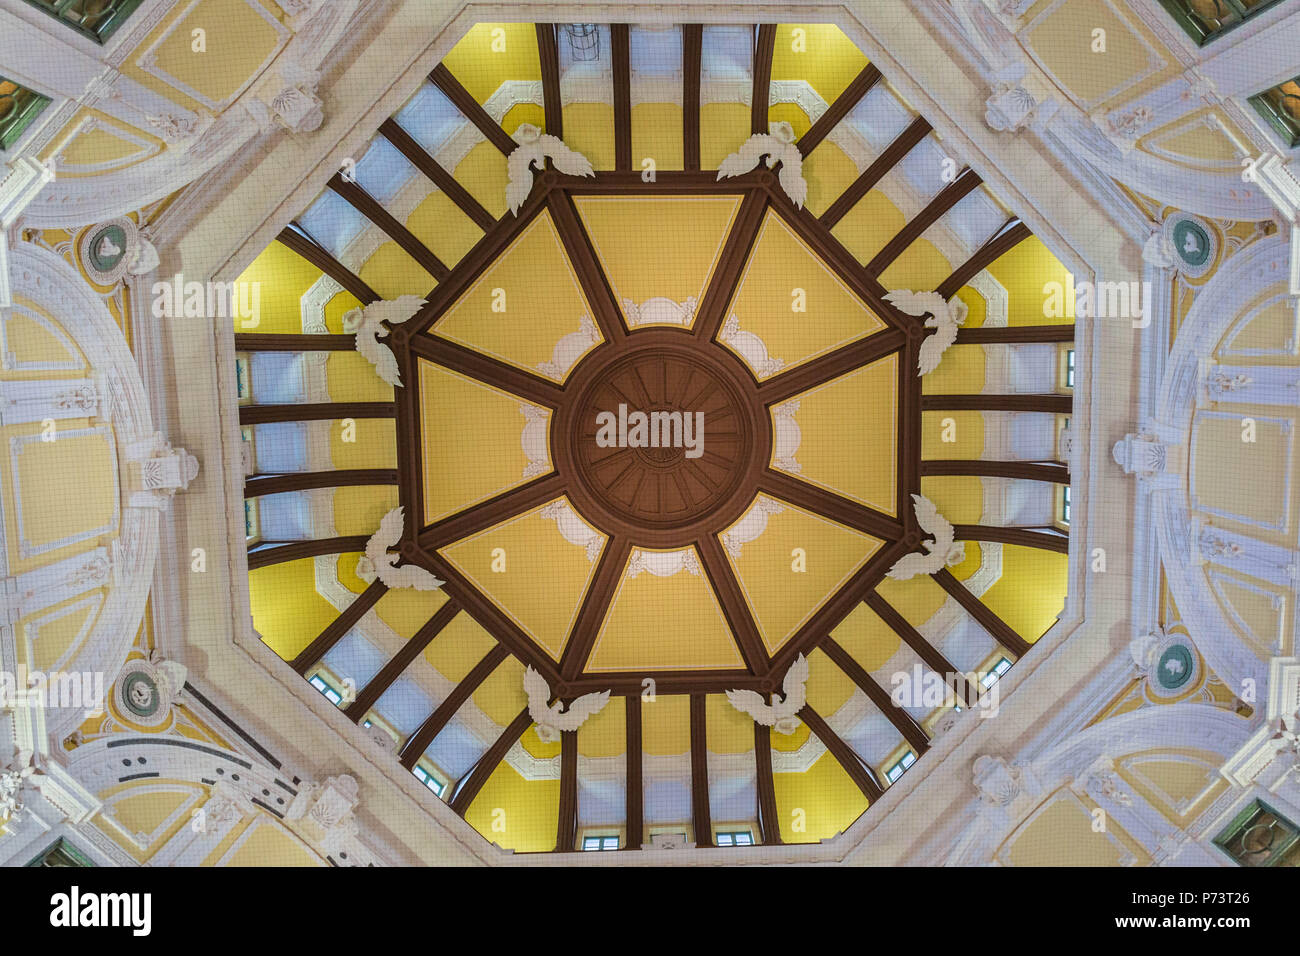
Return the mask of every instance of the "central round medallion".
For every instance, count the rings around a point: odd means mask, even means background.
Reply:
[[[561,408],[553,433],[553,459],[578,480],[571,484],[573,504],[599,527],[627,534],[638,545],[663,548],[683,546],[703,533],[720,531],[739,517],[753,495],[752,482],[766,462],[771,430],[762,426],[763,409],[752,386],[734,358],[711,343],[699,344],[678,330],[647,330],[631,335],[625,345],[595,350],[578,368],[565,389],[574,397]]]

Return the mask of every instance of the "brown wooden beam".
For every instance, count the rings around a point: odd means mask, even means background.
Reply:
[[[760,491],[858,531],[886,540],[895,540],[902,537],[904,532],[902,523],[896,519],[783,472],[769,469],[760,474],[758,485]]]
[[[542,376],[520,368],[438,336],[436,332],[432,334],[420,333],[409,337],[409,348],[414,354],[435,364],[510,393],[538,405],[551,408],[557,408],[563,396],[560,385]],[[410,384],[404,375],[403,384]]]
[[[330,471],[289,473],[281,474],[257,474],[247,477],[244,484],[244,498],[252,498],[281,493],[322,488],[396,484],[398,479],[397,469],[344,469]]]
[[[577,731],[563,731],[561,735],[561,765],[560,788],[555,852],[571,852],[575,850],[578,825],[578,780],[577,776],[578,760]]]
[[[820,220],[827,229],[831,229],[918,143],[931,131],[932,127],[924,118],[918,116],[859,176],[835,201],[821,216]]]
[[[766,204],[765,194],[757,189],[748,193],[742,201],[709,285],[698,308],[693,333],[701,339],[711,340],[718,334],[726,319],[726,313],[763,221]]]
[[[622,314],[571,198],[557,190],[548,196],[548,208],[557,233],[582,288],[586,301],[606,342],[618,342],[626,336],[627,330],[623,323]]]
[[[519,740],[533,722],[526,706],[505,729],[494,743],[480,758],[458,786],[450,802],[452,809],[463,817],[482,788],[511,747]]]
[[[504,645],[496,644],[452,690],[437,708],[420,726],[399,751],[399,761],[408,771],[412,769],[426,749],[470,696],[509,655],[509,651]]]
[[[305,677],[348,631],[352,629],[368,611],[372,609],[389,588],[377,579],[359,595],[308,645],[289,663],[294,671]]]
[[[868,63],[826,110],[798,140],[795,144],[803,156],[807,157],[835,126],[843,120],[866,94],[881,79],[881,73],[874,64]]]
[[[632,170],[632,135],[630,57],[630,36],[628,23],[613,23],[611,27],[615,140],[616,170]]]
[[[743,591],[716,535],[704,534],[697,543],[700,559],[730,629],[747,667],[752,674],[763,676],[771,671],[767,652]]]
[[[895,703],[888,692],[840,645],[829,634],[819,645],[820,649],[851,679],[887,718],[916,752],[918,756],[926,752],[930,745],[930,739],[924,730],[906,710]]]
[[[806,723],[811,731],[833,755],[870,803],[877,801],[884,792],[874,773],[825,721],[810,705],[805,705],[797,714]]]
[[[560,73],[556,26],[548,23],[536,23],[535,27],[539,54],[543,95],[545,133],[563,139],[562,103],[560,85]]]
[[[567,681],[575,680],[583,673],[605,617],[611,605],[632,550],[631,540],[617,535],[611,535],[603,548],[598,564],[562,653],[559,667],[562,678]]]
[[[876,254],[866,267],[867,273],[877,277],[933,224],[967,195],[982,184],[982,178],[972,170],[966,167],[956,179],[945,187]]]
[[[555,695],[566,699],[608,690],[615,695],[624,696],[642,692],[644,681],[648,678],[654,680],[656,694],[669,696],[696,693],[722,693],[730,689],[744,689],[764,692],[770,689],[771,679],[742,670],[666,671],[645,670],[633,672],[606,672],[584,675],[572,681],[562,681],[551,686]]]
[[[235,332],[235,351],[240,352],[283,352],[348,351],[355,349],[355,335],[345,334],[289,334],[267,333],[245,333]]]
[[[495,226],[497,221],[470,193],[391,117],[380,125],[379,132],[413,165],[418,169],[452,200],[477,226],[485,232]]]
[[[503,153],[508,156],[518,145],[459,82],[441,62],[430,74],[430,80],[440,89],[465,117],[473,123],[487,139]]]
[[[998,642],[1019,659],[1029,651],[1031,645],[959,581],[945,568],[933,575],[934,579]]]
[[[464,539],[549,502],[564,494],[566,483],[563,477],[552,472],[500,493],[486,500],[424,527],[419,534],[419,545],[429,551],[434,551]]]
[[[1068,394],[979,394],[939,394],[923,395],[922,402],[922,411],[950,410],[1011,411],[1056,413],[1068,414],[1072,411],[1073,397]]]
[[[263,542],[247,552],[248,567],[250,571],[276,564],[307,557],[363,551],[368,540],[368,535],[354,535],[289,542]]]
[[[769,130],[769,110],[771,75],[777,25],[769,23],[758,25],[753,60],[753,84],[751,102],[751,134],[767,134]]]
[[[777,805],[775,795],[770,735],[771,729],[754,721],[754,745],[756,768],[757,813],[760,832],[760,838],[763,845],[783,845],[780,831]]]
[[[903,347],[906,340],[905,335],[897,329],[890,328],[841,347],[816,359],[782,372],[760,383],[758,389],[761,400],[766,404],[779,403],[878,360]]]
[[[398,472],[398,498],[403,510],[403,540],[413,541],[424,520],[425,464],[421,441],[423,403],[421,399],[421,386],[417,355],[408,347],[399,349],[394,353],[403,386],[394,391],[396,408],[395,429],[396,461],[402,465]]]
[[[395,414],[394,402],[318,402],[306,403],[252,405],[239,406],[240,425],[290,421],[313,421],[352,418],[392,418]]]
[[[637,690],[625,697],[625,737],[626,741],[625,786],[625,825],[628,839],[622,849],[639,850],[644,842],[643,827],[643,791],[641,691]]]
[[[710,195],[747,193],[761,186],[772,175],[766,169],[757,168],[746,173],[718,180],[714,171],[704,170],[657,170],[653,191],[656,196],[705,194]],[[554,187],[562,189],[570,195],[646,195],[647,188],[640,171],[624,170],[597,170],[593,176],[587,177],[554,174]]]
[[[912,336],[901,354],[898,370],[899,422],[897,476],[898,501],[896,509],[908,531],[920,533],[915,517],[911,495],[921,493],[921,458],[923,445],[922,380],[916,373],[918,365],[920,338]]]
[[[302,233],[290,228],[285,228],[275,237],[279,242],[321,270],[341,285],[365,306],[379,300],[380,296],[355,274],[344,266],[328,251]]]
[[[957,540],[987,541],[1042,549],[1064,554],[1068,552],[1069,534],[1053,528],[1034,529],[1030,528],[981,525],[955,525],[955,536]]]
[[[702,56],[702,36],[703,26],[699,24],[682,25],[683,43],[683,145],[684,167],[687,171],[701,169],[700,148],[701,82]]]
[[[394,241],[427,272],[439,282],[443,281],[449,273],[448,267],[403,224],[356,182],[345,179],[341,173],[335,173],[328,183],[329,187]]]
[[[1075,338],[1075,326],[1071,324],[1056,325],[963,328],[958,330],[956,344],[1010,344],[1052,342],[1072,342]]]
[[[355,723],[361,721],[383,695],[461,610],[454,600],[447,600],[383,667],[364,687],[358,694],[355,700],[344,709],[345,715]]]
[[[931,459],[921,461],[921,475],[926,476],[971,476],[1012,478],[1070,484],[1069,468],[1060,462],[1047,463],[992,461],[977,459]]]
[[[692,818],[696,847],[713,847],[708,777],[707,754],[706,699],[705,694],[692,694],[690,698],[691,791],[692,805]]]
[[[1031,230],[1017,218],[1013,217],[993,236],[987,241],[965,262],[954,271],[936,290],[945,300],[950,299],[976,275],[1022,241],[1032,235]]]
[[[978,699],[978,687],[967,682],[963,674],[935,647],[877,592],[873,591],[867,595],[864,603],[911,648],[930,670],[939,676],[948,686],[952,687],[961,706],[974,705]]]

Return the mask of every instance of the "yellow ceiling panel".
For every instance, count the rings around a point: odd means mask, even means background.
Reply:
[[[774,81],[806,81],[826,104],[832,104],[868,63],[868,59],[839,27],[833,24],[779,24],[776,30],[770,78]]]
[[[805,773],[775,773],[773,780],[782,840],[786,843],[813,843],[831,838],[846,829],[867,809],[868,802],[832,754],[826,751]]]
[[[441,62],[481,105],[505,83],[511,81],[541,81],[541,69],[535,26],[531,23],[482,22],[471,27]]]
[[[555,381],[563,381],[577,359],[603,340],[548,212],[542,212],[434,325],[432,330],[441,337]]]
[[[885,328],[885,324],[774,214],[767,213],[727,314],[738,321],[725,325],[719,339],[750,364],[758,378],[765,379],[781,368],[796,366]],[[757,346],[750,341],[755,336],[765,350],[768,364],[755,359]]]
[[[850,613],[831,633],[831,637],[870,674],[884,666],[899,649],[901,638],[865,604],[858,604]]]
[[[376,604],[374,610],[381,620],[403,638],[409,639],[448,601],[448,596],[440,589],[429,591],[421,591],[409,588],[388,589]]]
[[[725,694],[710,694],[705,697],[706,709],[706,733],[707,749],[713,753],[722,754],[748,753],[754,749],[754,723],[751,717],[739,711],[731,705]]]
[[[509,657],[502,661],[474,692],[472,698],[475,705],[487,716],[497,724],[504,727],[511,723],[527,704],[527,697],[523,688],[524,664],[514,657]]]
[[[580,755],[590,758],[612,757],[624,753],[626,749],[626,705],[624,697],[611,697],[606,706],[583,723],[578,732],[578,750]],[[649,704],[642,701],[643,712]]]
[[[495,639],[467,613],[463,611],[455,616],[426,648],[423,655],[427,663],[449,680],[460,683],[496,644]]]
[[[809,677],[806,686],[807,699],[810,706],[825,718],[835,714],[854,694],[857,685],[822,651],[816,648],[808,657],[809,669]]]
[[[652,756],[670,756],[686,752],[690,750],[689,697],[657,695],[653,703],[642,702],[642,715],[643,753]]]

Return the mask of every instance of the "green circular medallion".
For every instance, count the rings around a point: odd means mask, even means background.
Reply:
[[[119,225],[110,224],[96,232],[90,239],[89,259],[94,268],[103,273],[111,273],[121,262],[126,253],[127,241],[126,231]]]
[[[137,716],[145,718],[151,717],[157,712],[160,702],[160,697],[156,684],[146,673],[134,672],[126,678],[123,690],[123,700],[128,709]]]
[[[1176,644],[1166,649],[1159,659],[1157,667],[1157,679],[1161,687],[1168,690],[1174,690],[1185,684],[1192,676],[1194,669],[1192,654],[1188,648],[1180,644]]]
[[[1190,220],[1181,220],[1174,226],[1172,240],[1178,255],[1188,266],[1197,267],[1205,265],[1211,253],[1211,239],[1202,227]]]

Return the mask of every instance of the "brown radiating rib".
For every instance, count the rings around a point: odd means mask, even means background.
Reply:
[[[457,789],[450,803],[453,810],[463,817],[483,786],[509,750],[520,738],[532,723],[526,706],[505,729],[494,744],[480,758]]]
[[[1069,414],[1072,408],[1073,398],[1068,394],[981,394],[939,394],[923,395],[922,402],[922,411],[948,410],[1012,411],[1057,413]]]
[[[855,78],[795,144],[804,157],[808,156],[830,132],[858,103],[881,78],[881,73],[874,64],[868,63]]]
[[[577,731],[563,731],[561,735],[561,771],[556,844],[554,852],[570,852],[576,850],[576,843],[578,819],[578,781],[577,777],[578,761]]]
[[[756,768],[757,812],[762,844],[767,845],[783,845],[780,832],[774,784],[770,737],[770,728],[754,722],[754,744]]]
[[[414,166],[418,169],[452,200],[484,233],[497,225],[497,220],[446,170],[392,118],[388,118],[379,126],[379,132]]]
[[[557,232],[577,276],[589,308],[606,341],[616,343],[627,335],[621,313],[586,232],[570,197],[557,191],[548,196],[548,208]]]
[[[900,733],[918,756],[925,753],[930,745],[930,739],[924,730],[905,709],[895,704],[891,697],[861,665],[840,645],[829,635],[818,644],[820,649],[854,682]]]
[[[771,73],[777,24],[763,24],[758,26],[753,61],[753,85],[751,103],[751,134],[768,134]]]
[[[414,354],[437,365],[512,394],[535,404],[550,408],[557,408],[562,398],[561,386],[550,380],[434,334],[421,333],[410,337],[408,346]]]
[[[1019,659],[1029,651],[1031,645],[959,581],[945,568],[933,575],[934,579],[999,643]]]
[[[273,352],[285,351],[296,352],[331,351],[349,351],[355,349],[355,336],[346,334],[288,334],[266,333],[243,333],[235,332],[235,351],[258,351]]]
[[[625,725],[626,735],[625,794],[627,842],[621,849],[639,850],[644,842],[643,827],[642,719],[640,690],[626,696],[626,710]]]
[[[274,422],[331,420],[350,418],[392,418],[395,414],[394,402],[318,402],[314,403],[302,403],[255,405],[244,405],[239,407],[240,425],[258,424]]]
[[[711,195],[747,193],[761,186],[770,174],[765,169],[757,168],[749,172],[719,180],[715,171],[705,170],[657,170],[652,192],[656,196],[706,194]],[[585,177],[555,174],[555,188],[560,188],[570,195],[606,194],[615,195],[646,195],[648,191],[640,171],[616,170],[597,170],[593,176]]]
[[[810,705],[805,705],[797,714],[806,723],[811,731],[835,757],[841,766],[867,799],[869,803],[873,803],[883,795],[883,789],[876,778],[873,770],[867,766]]]
[[[1075,340],[1075,325],[1060,324],[1058,325],[991,327],[980,327],[958,330],[956,344],[1009,344],[1055,342],[1071,342]]]
[[[539,54],[543,95],[545,133],[563,139],[562,106],[560,83],[559,59],[555,24],[537,23],[535,25]]]
[[[419,534],[419,545],[429,551],[435,551],[552,501],[564,493],[566,482],[562,476],[552,473],[536,478],[424,527]]]
[[[941,190],[920,213],[905,225],[866,266],[867,273],[878,277],[890,264],[932,225],[969,193],[980,186],[982,179],[972,170],[966,167],[956,179]]]
[[[565,681],[577,680],[584,670],[631,553],[631,540],[612,534],[605,544],[591,582],[583,599],[560,661],[560,674]]]
[[[630,73],[630,37],[628,24],[624,23],[611,24],[612,58],[614,89],[614,111],[616,168],[620,170],[632,170],[632,131]]]
[[[964,460],[958,459],[930,459],[921,461],[921,475],[926,476],[973,476],[1015,478],[1069,484],[1070,478],[1067,466],[1061,463],[1037,463],[1018,461],[992,461],[977,459]]]
[[[968,683],[962,673],[935,647],[877,592],[873,591],[867,595],[864,603],[911,648],[930,670],[939,675],[954,691],[963,707],[977,703],[978,693],[976,686]]]
[[[341,173],[336,173],[329,181],[328,186],[394,241],[427,272],[439,282],[443,281],[449,273],[449,268],[403,224],[356,182],[345,180]]]
[[[365,306],[379,300],[379,295],[324,248],[301,233],[286,227],[276,237],[278,241],[314,265],[341,285]]]
[[[412,541],[424,519],[424,463],[420,437],[420,423],[422,406],[417,359],[410,347],[398,348],[395,354],[403,387],[395,389],[396,407],[395,433],[396,459],[401,466],[398,471],[398,497],[403,510],[403,540]]]
[[[906,340],[904,334],[897,329],[889,328],[863,339],[838,348],[824,356],[782,372],[760,383],[758,389],[760,397],[765,404],[779,403],[876,361],[902,348]]]
[[[429,78],[451,101],[463,115],[475,125],[485,137],[503,153],[508,156],[518,145],[459,82],[441,62],[431,73]]]
[[[398,479],[397,469],[345,469],[329,471],[276,474],[257,474],[247,477],[244,484],[244,498],[251,498],[288,492],[322,488],[396,484]]]
[[[713,847],[708,780],[707,753],[706,701],[705,694],[692,694],[690,698],[691,787],[693,828],[695,832],[695,843],[697,847]]]
[[[896,519],[787,474],[769,468],[760,475],[758,490],[771,496],[853,529],[887,541],[901,538],[904,532],[902,523]]]
[[[742,201],[711,280],[699,306],[692,330],[695,335],[704,340],[712,340],[724,324],[728,308],[763,221],[766,200],[763,192],[755,190],[748,193]]]
[[[684,166],[685,170],[699,170],[701,166],[700,148],[702,34],[703,27],[699,24],[682,25],[683,39],[683,146]]]
[[[307,557],[363,551],[368,540],[368,535],[354,535],[289,542],[262,542],[247,553],[248,567],[250,571],[276,564]]]
[[[377,578],[359,595],[305,648],[290,662],[290,666],[300,675],[305,676],[329,651],[372,608],[389,589]]]
[[[1052,528],[1034,528],[979,525],[955,525],[955,539],[960,540],[987,541],[1042,549],[1064,554],[1068,552],[1069,538],[1068,533]]]
[[[448,600],[425,623],[363,688],[352,703],[344,709],[345,715],[356,724],[361,720],[408,667],[428,646],[461,610],[455,601]]]
[[[750,672],[758,676],[768,675],[771,667],[767,652],[741,587],[716,536],[707,533],[697,542],[701,562],[746,665]]]
[[[921,408],[922,390],[921,378],[917,373],[920,339],[912,337],[900,356],[898,392],[899,396],[899,409],[898,512],[909,532],[918,532],[911,495],[921,492],[921,466],[923,419]]]
[[[408,770],[413,768],[422,754],[464,703],[493,671],[510,655],[504,644],[496,644],[452,690],[448,696],[421,725],[402,747],[399,753],[400,764]]]
[[[982,245],[969,259],[955,270],[936,290],[945,299],[950,299],[976,275],[1032,234],[1031,230],[1017,218],[1013,217],[993,236]]]
[[[768,689],[769,679],[739,670],[661,671],[648,670],[633,672],[603,672],[590,674],[556,685],[556,694],[567,698],[608,690],[617,695],[628,695],[642,692],[647,679],[653,680],[656,694],[669,696],[696,693],[721,693],[733,689],[743,689],[761,692]]]
[[[827,229],[831,229],[918,143],[931,131],[932,127],[924,118],[918,116],[870,165],[836,200],[821,216],[820,220]]]

